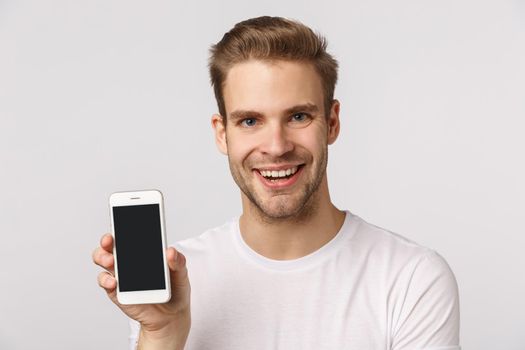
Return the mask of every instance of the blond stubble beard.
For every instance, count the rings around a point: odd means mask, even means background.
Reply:
[[[264,223],[269,224],[286,221],[296,223],[301,223],[306,222],[311,215],[319,208],[319,188],[326,173],[328,158],[327,146],[325,146],[320,164],[319,169],[313,181],[306,186],[297,200],[297,205],[291,210],[287,210],[286,204],[288,201],[284,198],[279,200],[276,210],[270,210],[270,208],[265,208],[264,203],[257,197],[255,190],[252,190],[240,173],[232,164],[228,157],[229,165],[232,176],[234,180],[240,189],[250,201],[250,205],[247,209],[250,213],[255,215],[258,220]]]

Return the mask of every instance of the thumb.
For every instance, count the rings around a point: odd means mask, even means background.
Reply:
[[[177,251],[174,247],[169,247],[167,253],[167,258],[170,272],[170,276],[171,284],[172,291],[176,291],[177,289],[190,287],[189,286],[188,271],[186,265],[186,258],[182,253]]]

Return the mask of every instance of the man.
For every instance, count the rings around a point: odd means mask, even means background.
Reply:
[[[333,96],[337,75],[337,63],[326,51],[326,41],[302,24],[282,18],[260,17],[238,23],[211,51],[210,72],[220,113],[212,117],[217,146],[228,157],[231,173],[241,192],[243,212],[239,218],[194,238],[178,242],[177,249],[169,248],[168,255],[172,284],[172,299],[168,304],[124,306],[115,299],[116,281],[113,276],[112,237],[106,234],[93,254],[94,262],[108,270],[99,274],[99,283],[121,310],[133,320],[132,349],[137,341],[139,349],[328,349],[459,350],[459,307],[456,281],[445,261],[435,252],[368,223],[349,212],[337,209],[330,200],[326,173],[328,145],[336,141],[339,133],[339,103]]]

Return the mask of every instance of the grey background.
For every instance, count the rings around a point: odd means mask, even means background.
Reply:
[[[329,181],[334,202],[372,222],[441,252],[455,272],[460,288],[462,320],[461,341],[464,349],[525,350],[524,214],[525,204],[524,128],[525,104],[525,3],[521,1],[413,1],[250,1],[193,2],[161,1],[3,1],[0,7],[0,349],[124,349],[127,345],[128,323],[95,282],[99,269],[91,263],[91,254],[101,235],[109,230],[108,194],[118,190],[159,188],[166,197],[168,237],[170,242],[196,235],[240,213],[239,193],[229,174],[226,158],[215,151],[209,118],[216,110],[206,66],[209,45],[217,41],[236,21],[265,14],[286,16],[300,20],[329,37],[329,49],[340,61],[340,81],[335,93],[341,102],[342,129],[339,140],[330,148]]]

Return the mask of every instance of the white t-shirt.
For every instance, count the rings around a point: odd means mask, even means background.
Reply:
[[[388,350],[459,350],[459,304],[456,280],[445,260],[435,252],[414,243],[398,235],[372,225],[347,211],[343,226],[334,238],[315,252],[301,258],[292,260],[271,260],[255,252],[243,240],[239,230],[238,218],[196,237],[177,242],[176,247],[186,256],[191,288],[191,328],[185,348],[189,350],[307,349],[360,350],[377,349]],[[131,321],[130,349],[135,348],[139,330],[138,322]]]

